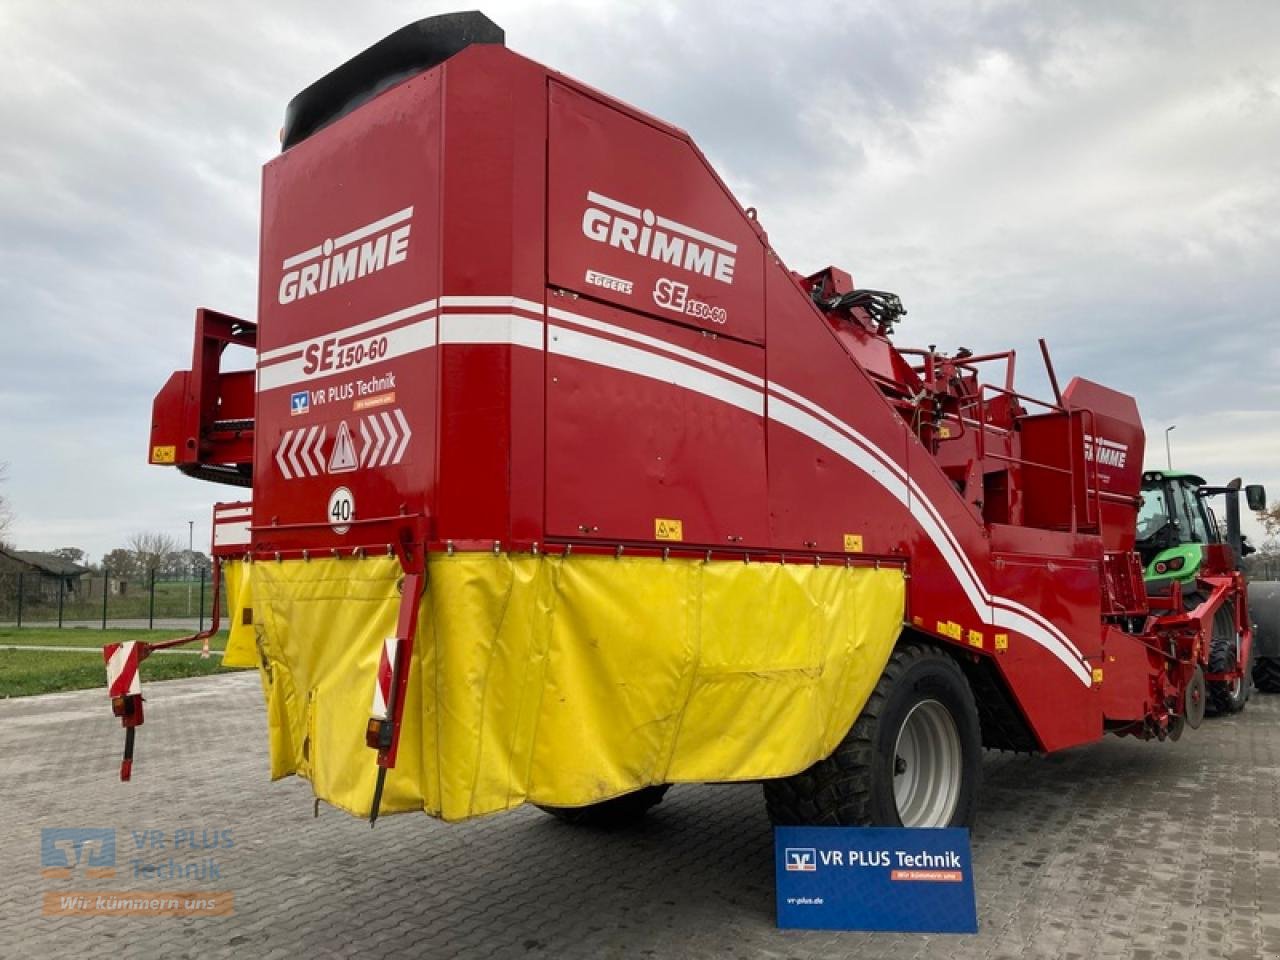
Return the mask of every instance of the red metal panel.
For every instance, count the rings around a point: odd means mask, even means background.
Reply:
[[[771,392],[769,440],[772,541],[788,550],[815,544],[829,550],[840,529],[859,534],[868,553],[910,557],[908,615],[913,626],[942,640],[994,658],[1027,711],[1037,738],[1050,750],[1100,737],[1102,720],[1089,681],[1089,667],[1069,648],[1097,652],[1099,633],[1097,539],[1059,535],[1048,542],[1032,533],[1021,538],[1048,551],[1089,554],[1087,562],[1060,560],[1054,575],[1070,581],[1061,594],[1054,594],[1047,559],[1036,560],[1030,576],[1015,576],[1007,563],[1000,576],[992,568],[988,535],[977,514],[864,373],[844,351],[784,277],[770,274],[768,367]],[[847,428],[824,434],[825,416],[793,427],[794,410],[812,413],[814,404]]]
[[[255,373],[251,370],[221,370],[228,348],[256,349],[256,325],[206,308],[198,308],[196,314],[192,365],[190,371],[176,372],[153,404],[150,457],[152,463],[233,466],[253,465],[253,422],[255,403]]]
[[[199,425],[198,408],[191,385],[193,371],[175,371],[154,399],[148,450],[149,462],[163,464],[174,463],[199,462]]]
[[[1101,586],[1098,562],[1008,554],[995,556],[990,582],[994,594],[1013,599],[1060,630],[1075,650],[1066,650],[1066,656],[1077,652],[1090,660],[1087,670],[1102,662]],[[1099,704],[1093,688],[1072,678],[1042,647],[1019,639],[1010,645],[1009,655],[998,660],[1018,701],[1046,749],[1051,750],[1100,738],[1103,732]]]
[[[1080,534],[1001,524],[991,524],[987,527],[990,538],[991,550],[995,553],[1005,553],[1081,559],[1096,562],[1102,560],[1102,544],[1096,535]]]
[[[627,541],[655,541],[657,520],[680,521],[682,542],[719,547],[762,546],[768,543],[763,397],[764,351],[760,348],[674,326],[598,303],[561,297],[549,301],[547,409],[547,527],[549,536]]]
[[[1018,425],[1021,436],[1023,509],[1024,523],[1034,527],[1067,531],[1088,526],[1096,519],[1096,512],[1086,486],[1087,476],[1084,455],[1084,431],[1080,413],[1052,413],[1019,418]]]
[[[1117,453],[1096,459],[1103,489],[1115,492],[1136,494],[1140,488],[1145,445],[1145,437],[1136,403],[1132,397],[1078,376],[1072,380],[1063,394],[1063,403],[1069,408],[1089,410],[1098,429],[1096,439],[1109,442]]]
[[[763,250],[755,228],[685,137],[669,127],[661,128],[620,111],[593,96],[551,80],[548,205],[555,212],[548,222],[548,282],[552,284],[670,320],[745,340],[763,342]]]
[[[861,463],[874,464],[883,475],[892,475],[894,468],[880,462],[887,459],[901,472],[908,442],[906,428],[857,364],[847,354],[788,273],[774,263],[767,270],[770,405],[769,444],[770,544],[781,550],[845,552],[844,535],[859,537],[862,554],[904,558],[914,531],[904,500],[822,441],[834,444]],[[905,480],[895,479],[893,485],[905,490]],[[850,426],[864,441],[850,435]]]
[[[250,551],[252,541],[250,528],[252,520],[252,505],[250,501],[241,501],[228,503],[216,503],[213,508],[212,541],[211,554],[216,557],[242,557]]]
[[[473,46],[446,64],[442,277],[451,332],[442,328],[441,440],[437,538],[459,540],[532,541],[542,539],[543,427],[543,359],[540,336],[533,338],[529,305],[542,303],[544,286],[546,87],[544,70],[498,47]],[[518,331],[524,345],[479,340],[502,340],[506,332]]]
[[[1083,378],[1074,378],[1064,392],[1063,401],[1067,407],[1088,409],[1085,454],[1099,491],[1101,531],[1107,550],[1130,551],[1134,548],[1137,505],[1145,448],[1145,436],[1136,404],[1133,398]]]
[[[373,534],[358,522],[339,532],[327,517],[331,499],[345,488],[355,521],[419,513],[431,507],[434,479],[436,389],[434,300],[439,296],[439,210],[440,70],[408,80],[269,163],[264,170],[260,281],[254,513],[255,527],[281,526],[280,533],[261,532],[255,540],[264,550],[360,544]]]
[[[1107,722],[1137,723],[1138,727],[1134,732],[1141,732],[1141,721],[1156,711],[1162,712],[1165,708],[1157,694],[1166,690],[1165,681],[1156,679],[1169,674],[1168,667],[1160,652],[1151,648],[1142,638],[1129,635],[1109,626],[1104,633],[1105,661],[1103,665],[1103,681],[1099,691],[1099,701]]]
[[[1103,613],[1109,615],[1141,616],[1147,612],[1147,606],[1142,566],[1138,554],[1131,552],[1108,552],[1104,554],[1103,573]]]

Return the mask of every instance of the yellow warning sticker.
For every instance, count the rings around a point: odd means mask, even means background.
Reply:
[[[655,539],[665,541],[683,541],[682,521],[677,519],[663,518],[655,518]]]
[[[151,456],[151,463],[163,464],[166,463],[171,464],[176,462],[176,447],[173,445],[157,445],[152,447]]]
[[[949,439],[951,436],[951,430],[949,426],[943,423],[938,429],[938,437],[941,439]]]
[[[1101,685],[1103,682],[1103,668],[1095,667],[1092,671],[1092,680],[1094,685]]]
[[[960,624],[949,621],[937,621],[937,632],[942,635],[957,641],[963,640],[963,629]]]
[[[996,652],[1003,652],[1007,651],[1009,644],[1009,635],[1006,633],[998,633],[994,635],[994,644]]]
[[[984,636],[982,632],[974,629],[967,630],[967,641],[971,647],[982,648],[984,644]]]
[[[859,553],[863,552],[863,538],[861,534],[844,533],[843,538],[844,552]]]

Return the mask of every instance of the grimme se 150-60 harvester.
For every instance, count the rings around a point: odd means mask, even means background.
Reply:
[[[225,661],[259,668],[267,702],[272,776],[304,775],[318,797],[360,816],[417,809],[453,821],[533,802],[566,819],[606,821],[638,815],[676,781],[763,781],[770,814],[780,823],[962,825],[974,817],[982,747],[1053,752],[1113,733],[1172,740],[1203,717],[1211,621],[1243,583],[1224,563],[1200,579],[1201,603],[1186,611],[1180,594],[1148,597],[1134,540],[1145,436],[1132,398],[1082,378],[1039,402],[1014,390],[1014,355],[906,349],[890,338],[902,304],[834,267],[803,277],[784,266],[752,209],[742,209],[685,132],[507,50],[502,31],[479,13],[433,17],[400,30],[307,88],[288,105],[281,155],[264,166],[258,322],[198,310],[192,369],[175,374],[156,399],[149,459],[197,477],[252,488],[251,500],[215,506],[213,548],[227,589],[231,633]],[[112,650],[113,701],[130,734],[142,719],[136,666],[149,647]],[[255,351],[254,370],[221,369],[231,346]]]

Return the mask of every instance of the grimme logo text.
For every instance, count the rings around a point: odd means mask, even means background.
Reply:
[[[587,238],[623,251],[658,261],[729,284],[733,283],[736,254],[735,244],[687,225],[656,214],[651,210],[638,208],[590,190],[587,195],[588,205],[582,218],[582,232]]]
[[[326,238],[322,243],[285,259],[282,266],[285,271],[278,286],[278,303],[285,305],[366,276],[407,259],[413,212],[411,206],[335,238]]]

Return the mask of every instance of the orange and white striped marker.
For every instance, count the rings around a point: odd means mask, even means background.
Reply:
[[[120,780],[130,781],[136,729],[143,721],[140,672],[139,668],[141,660],[146,654],[146,646],[136,641],[104,644],[103,653],[106,666],[108,693],[112,703],[113,713],[120,718],[126,733],[124,753],[120,770]]]
[[[376,677],[372,703],[371,717],[382,720],[388,719],[388,705],[391,695],[395,660],[398,647],[398,638],[393,637],[385,639]]]
[[[103,653],[106,666],[108,693],[111,698],[139,695],[141,691],[139,667],[140,663],[140,649],[137,641],[128,641],[121,643],[110,643],[103,646]]]

